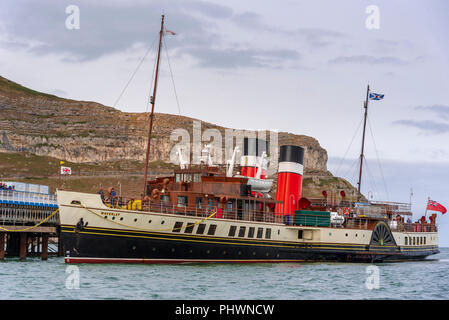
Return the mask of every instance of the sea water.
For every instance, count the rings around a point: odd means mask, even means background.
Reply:
[[[169,265],[165,264],[154,265],[104,264],[65,264],[63,257],[51,257],[46,261],[42,261],[38,258],[28,258],[22,263],[16,258],[7,258],[0,263],[0,299],[170,299],[281,299],[285,300],[298,299],[449,299],[449,248],[440,248],[441,253],[430,257],[423,261],[369,264],[349,263],[292,263],[270,264],[202,264]]]

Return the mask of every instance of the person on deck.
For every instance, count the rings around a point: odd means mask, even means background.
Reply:
[[[101,198],[103,202],[105,199],[105,197],[103,189],[100,187],[99,191],[97,193],[101,195]]]
[[[114,188],[113,189],[112,187],[110,196],[111,198],[111,205],[114,206],[117,196],[117,194]]]

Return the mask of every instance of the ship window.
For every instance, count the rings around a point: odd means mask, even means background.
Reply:
[[[193,231],[193,229],[195,225],[194,223],[187,223],[187,225],[185,229],[185,233],[192,233]]]
[[[426,237],[424,237],[424,246],[426,243]]]
[[[227,210],[228,212],[232,212],[233,202],[232,201],[228,201],[227,204]]]
[[[208,209],[212,209],[214,206],[214,201],[211,199],[209,199],[207,204],[208,208]]]
[[[245,235],[246,228],[245,226],[241,226],[239,230],[238,238],[239,237],[244,237]]]
[[[199,224],[197,230],[197,232],[195,233],[199,234],[203,234],[206,226],[206,224]]]
[[[80,201],[76,200],[71,201],[71,204],[75,204],[80,205],[81,204]]]
[[[423,245],[423,237],[421,237],[420,242],[421,245]]]
[[[182,174],[177,173],[175,176],[175,182],[181,182],[182,180]]]
[[[169,203],[169,195],[161,195],[161,202]]]
[[[298,230],[298,239],[303,239],[303,230]]]
[[[417,238],[413,237],[413,245],[417,244],[416,243],[416,239]]]
[[[248,231],[248,236],[249,238],[253,238],[254,236],[255,229],[254,227],[250,227]]]
[[[270,239],[271,237],[271,228],[267,228],[265,233],[265,237],[266,239]]]
[[[211,224],[208,231],[208,235],[214,235],[216,230],[217,225],[213,224]]]
[[[236,226],[230,226],[230,228],[228,236],[233,237],[235,236],[236,230]]]
[[[176,222],[172,231],[173,232],[180,232],[181,227],[182,229],[183,222]]]
[[[201,182],[201,177],[199,173],[195,173],[193,176],[193,182]]]
[[[200,209],[202,208],[202,204],[203,200],[201,197],[196,197],[196,208]]]
[[[187,207],[187,196],[178,196],[178,207]]]
[[[257,238],[262,238],[263,236],[263,228],[258,228],[257,233]]]
[[[191,182],[192,180],[192,174],[184,174],[184,181],[187,182]]]
[[[408,237],[405,237],[405,245],[408,245]]]

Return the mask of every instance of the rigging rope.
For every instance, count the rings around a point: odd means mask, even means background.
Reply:
[[[149,111],[150,100],[152,92],[153,82],[154,84],[155,71],[157,63],[157,56],[155,56],[153,67],[151,82],[149,88],[148,96],[147,101],[145,113]]]
[[[163,38],[163,43],[165,50],[168,64],[171,76],[172,84],[173,84],[174,92],[177,104],[179,115],[181,115],[180,106],[176,89],[175,85],[174,80],[173,74],[170,62],[167,47],[165,42],[165,38]]]
[[[369,182],[372,190],[373,190],[373,193],[378,193],[378,190],[376,185],[375,180],[372,174],[370,169],[369,168],[368,163],[365,157],[364,156],[365,162],[365,166],[367,170],[366,170],[368,174],[369,178]],[[368,199],[369,201],[369,196]]]
[[[145,54],[140,61],[137,66],[133,73],[118,97],[115,102],[113,106],[116,107],[117,104],[121,98],[136,74],[140,67],[143,63],[147,56],[154,46],[157,39],[156,38],[153,42],[153,43],[148,49]]]
[[[384,176],[380,160],[378,153],[377,148],[375,141],[374,136],[370,122],[368,117],[368,124],[373,142],[379,167],[381,174],[382,179],[388,201],[390,201],[389,193],[387,187]]]
[[[336,171],[336,175],[337,177],[341,166],[343,162],[346,158],[346,156],[349,150],[352,145],[357,134],[360,128],[363,121],[363,119],[362,119],[359,124],[355,132],[347,149],[343,157],[340,162],[338,167]]]

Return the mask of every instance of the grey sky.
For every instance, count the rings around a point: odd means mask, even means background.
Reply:
[[[37,90],[59,94],[68,98],[97,101],[106,105],[113,105],[139,61],[157,37],[162,12],[166,14],[166,27],[178,34],[164,38],[169,52],[182,114],[229,127],[251,129],[275,129],[316,137],[331,157],[342,157],[363,115],[362,103],[368,82],[374,92],[386,94],[383,101],[370,101],[369,118],[377,149],[367,146],[367,158],[375,158],[377,154],[388,164],[399,162],[406,166],[420,163],[422,167],[435,168],[425,171],[426,178],[434,182],[434,189],[445,190],[447,182],[438,170],[445,170],[449,159],[449,100],[449,43],[447,39],[449,2],[443,0],[377,1],[285,1],[252,0],[204,1],[189,0],[155,1],[134,0],[82,1],[46,0],[35,1],[9,0],[0,2],[0,75]],[[121,111],[145,112],[154,60],[154,49],[138,72],[117,106]],[[167,62],[164,53],[156,112],[178,113]],[[81,22],[80,30],[67,30],[65,8],[71,4],[79,5]],[[380,30],[369,30],[365,27],[366,7],[374,4],[380,8]],[[358,156],[360,147],[357,141],[347,154],[349,158]],[[407,173],[399,171],[397,179],[413,183]],[[449,195],[437,200],[449,205]]]

